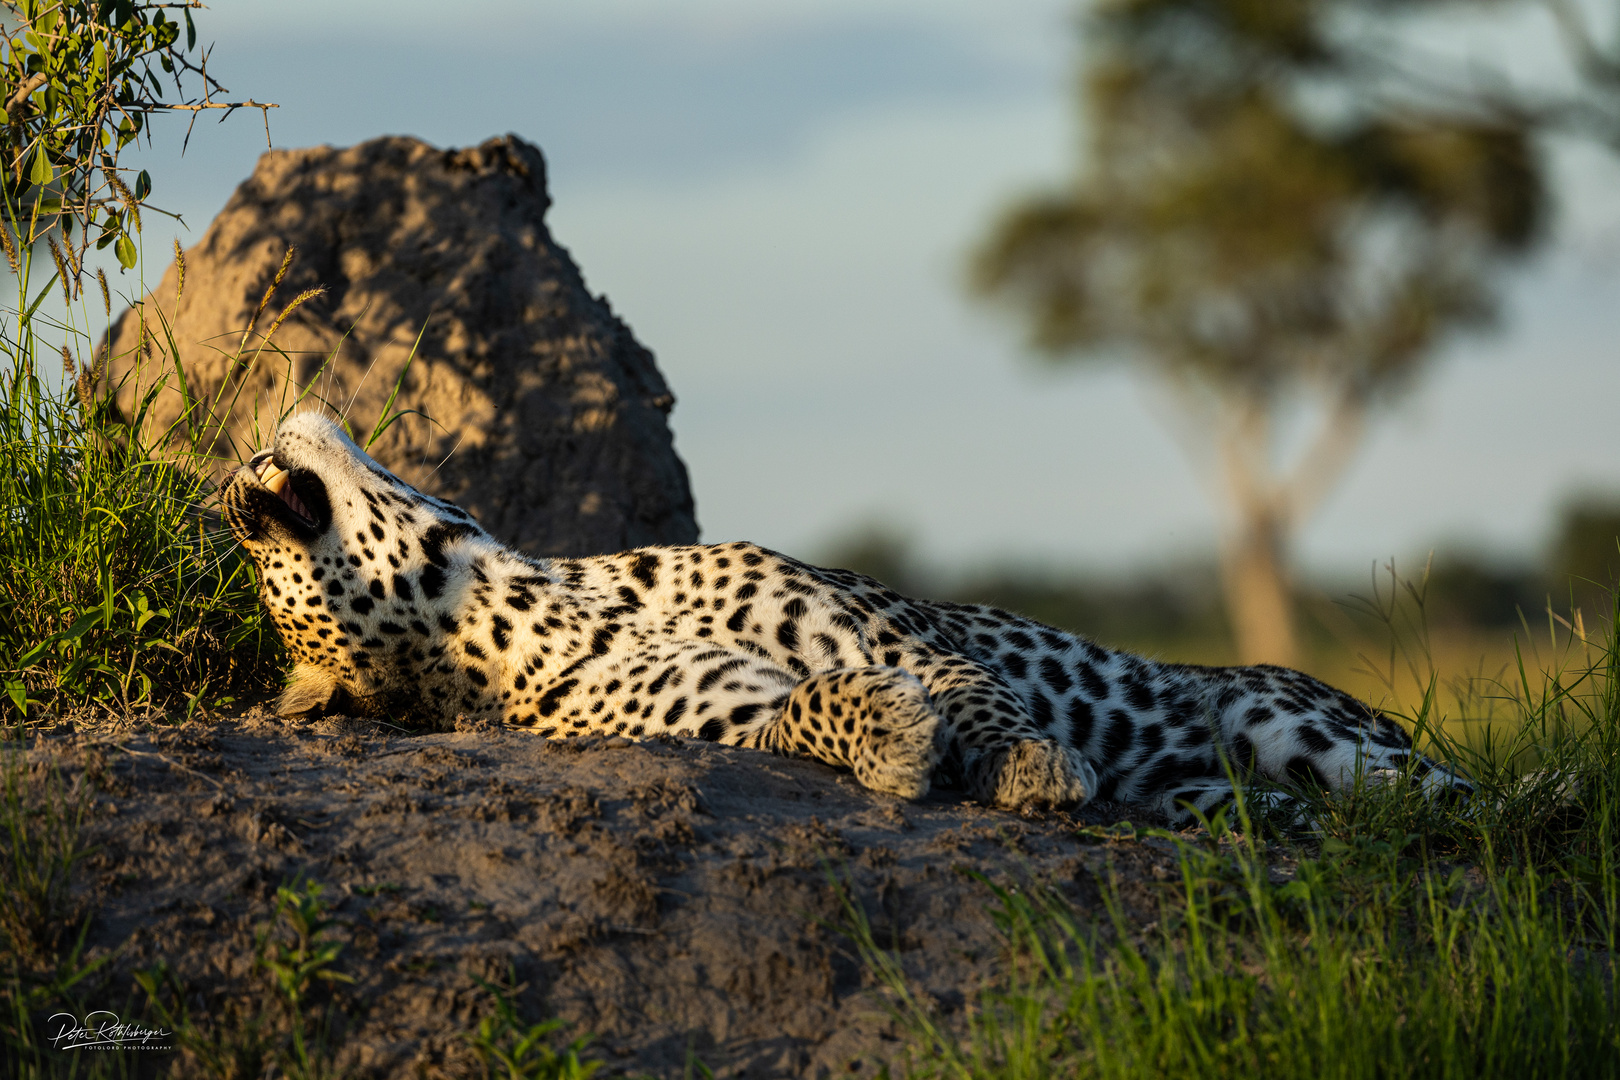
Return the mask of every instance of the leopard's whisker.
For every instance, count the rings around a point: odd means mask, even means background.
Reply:
[[[455,444],[433,469],[429,471],[423,479],[424,484],[434,476],[439,470],[457,451],[464,440],[465,436],[464,431],[457,439]]]
[[[336,418],[340,426],[346,426],[350,415],[361,391],[378,363],[378,353],[374,351],[371,358],[349,398]]]

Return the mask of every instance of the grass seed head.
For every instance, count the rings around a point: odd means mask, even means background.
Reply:
[[[64,363],[64,371],[74,386],[75,392],[84,411],[88,413],[91,408],[96,371],[94,365],[80,369],[69,346],[63,345],[61,350]]]
[[[177,277],[176,300],[178,301],[183,291],[185,281],[186,265],[182,248],[177,237],[174,241],[175,263],[177,270]]]
[[[140,215],[139,204],[132,193],[115,172],[107,171],[105,175],[109,184],[120,199],[134,224],[137,233],[142,232],[142,224]]]
[[[110,289],[107,277],[103,269],[98,267],[96,273],[101,292],[103,297],[105,314],[110,318],[111,301],[110,298]],[[1,228],[0,232],[4,232]]]
[[[58,275],[66,303],[71,304],[73,298],[69,270],[61,250],[54,236],[48,236],[47,241]]]
[[[272,288],[279,286],[283,280],[296,254],[296,245],[290,245],[284,255],[283,260],[275,276],[272,284]]]
[[[248,325],[250,329],[268,306],[276,290],[283,280],[296,254],[296,246],[289,246],[271,284],[266,290],[253,316]]]
[[[81,400],[88,400],[102,381],[107,369],[110,357],[110,343],[104,342],[96,356],[93,365],[85,370],[80,381],[80,392]]]
[[[3,246],[5,255],[11,270],[14,274],[20,274],[20,265],[10,227],[0,223],[0,246]]]
[[[82,263],[75,246],[71,241],[69,235],[72,223],[72,219],[67,219],[62,222],[63,234],[62,249],[66,259],[74,275],[76,284],[83,271]]]
[[[274,320],[265,336],[266,341],[270,340],[284,320],[297,308],[306,302],[324,294],[326,290],[324,286],[320,286],[304,290],[289,303]]]

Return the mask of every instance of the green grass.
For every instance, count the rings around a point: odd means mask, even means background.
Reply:
[[[565,1044],[561,1043],[559,1034],[567,1025],[556,1019],[530,1024],[519,1016],[512,998],[515,987],[509,970],[507,986],[499,986],[482,979],[475,979],[490,997],[491,1008],[472,1031],[462,1037],[474,1054],[484,1080],[589,1080],[602,1066],[603,1062],[583,1056],[590,1042],[589,1036],[581,1036]]]
[[[1125,918],[1118,881],[1102,880],[1103,912],[1079,912],[1051,890],[989,887],[1006,950],[1005,977],[954,1027],[930,1012],[910,989],[898,957],[877,947],[863,913],[846,897],[845,926],[911,1038],[899,1074],[918,1077],[1620,1077],[1620,1002],[1617,998],[1617,938],[1620,934],[1620,650],[1612,639],[1585,664],[1521,676],[1520,692],[1485,738],[1456,742],[1445,737],[1434,693],[1409,718],[1436,753],[1453,755],[1478,779],[1482,791],[1468,803],[1435,807],[1408,783],[1306,799],[1314,829],[1304,834],[1250,818],[1241,805],[1197,834],[1174,835],[1181,877],[1163,889],[1158,919],[1150,933]]]
[[[194,996],[165,963],[134,974],[153,1024],[171,1033],[187,1067],[211,1077],[287,1076],[291,1080],[314,1080],[335,1074],[332,1057],[338,1043],[342,1009],[332,990],[338,985],[355,982],[338,964],[344,945],[328,935],[334,923],[320,883],[298,879],[277,889],[274,913],[256,934],[252,971],[269,992],[252,999],[233,994],[217,1016],[196,1016],[189,1003]]]
[[[0,313],[0,720],[112,710],[127,716],[136,707],[179,718],[267,694],[279,682],[284,652],[257,597],[253,565],[221,523],[210,478],[223,465],[219,418],[231,416],[247,380],[226,381],[213,400],[201,396],[187,382],[170,322],[156,300],[134,305],[145,322],[132,371],[116,382],[109,377],[103,330],[92,335],[85,327],[111,319],[113,297],[102,276],[99,311],[63,286],[66,318],[42,316],[39,304],[61,283],[59,274],[31,291],[29,255],[17,263],[18,306]],[[283,417],[307,400],[331,407],[313,388],[325,365],[294,395],[293,358],[275,345],[274,334],[289,314],[324,290],[308,289],[289,301],[262,332],[255,329],[295,257],[291,248],[228,360],[229,370],[249,370],[267,360],[287,367],[276,415]],[[421,341],[420,334],[368,436],[350,432],[367,448],[410,410],[394,411],[395,401]],[[154,405],[163,395],[178,395],[179,416],[159,425]],[[178,290],[185,288],[184,258],[177,244]],[[88,370],[75,357],[93,355],[104,350]],[[253,431],[256,447],[271,433]]]
[[[1301,863],[1292,882],[1272,884],[1262,863],[1240,845],[1221,855],[1186,853],[1178,896],[1166,897],[1162,928],[1144,937],[1120,915],[1098,927],[1049,894],[996,889],[996,916],[1008,940],[1011,971],[1002,985],[982,999],[964,1033],[945,1033],[909,993],[892,960],[863,942],[870,961],[885,978],[915,1039],[907,1075],[978,1077],[1598,1077],[1620,1075],[1620,1021],[1613,994],[1613,924],[1595,898],[1531,868],[1496,869],[1475,883],[1466,870],[1408,866],[1392,851],[1361,853],[1365,861],[1347,873],[1337,851]]]
[[[0,556],[0,709],[12,718],[78,712],[95,705],[127,711],[140,705],[189,714],[200,706],[226,704],[244,694],[267,690],[276,680],[281,651],[256,599],[250,565],[209,509],[208,452],[186,416],[165,431],[149,423],[151,405],[168,381],[169,372],[121,417],[113,404],[105,360],[87,372],[74,357],[93,355],[87,304],[68,305],[68,322],[43,317],[36,304],[57,282],[31,294],[24,266],[19,295],[30,302],[0,316]],[[165,365],[176,352],[159,317],[143,364]],[[209,403],[191,402],[195,415]],[[99,314],[110,314],[110,295]]]
[[[912,1043],[903,1075],[922,1077],[1609,1077],[1620,1075],[1620,1016],[1615,999],[1614,883],[1602,887],[1529,866],[1473,868],[1401,857],[1393,845],[1324,846],[1318,858],[1301,860],[1291,882],[1273,884],[1258,854],[1240,840],[1219,852],[1184,850],[1179,887],[1165,898],[1158,928],[1145,936],[1122,916],[1116,890],[1105,888],[1111,919],[1087,920],[1050,892],[995,889],[994,914],[1008,942],[1007,976],[978,1002],[965,1030],[947,1030],[912,996],[896,959],[876,947],[863,920],[852,918],[853,933],[868,963],[888,988]]]

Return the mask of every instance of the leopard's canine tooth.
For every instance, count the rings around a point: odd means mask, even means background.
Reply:
[[[279,496],[290,480],[290,474],[272,464],[266,471],[265,476],[261,478],[261,482],[266,489]]]

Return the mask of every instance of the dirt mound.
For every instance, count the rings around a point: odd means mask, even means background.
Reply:
[[[118,951],[105,992],[123,994],[132,972],[166,959],[194,1006],[209,1015],[250,1012],[268,980],[250,969],[256,930],[270,917],[276,886],[302,876],[325,884],[343,949],[335,966],[356,981],[339,989],[338,1065],[366,1076],[460,1075],[470,1059],[463,1038],[489,1000],[473,977],[526,983],[516,1002],[529,1019],[558,1016],[591,1033],[612,1074],[683,1076],[690,1051],[719,1077],[870,1076],[902,1046],[871,975],[836,927],[843,910],[827,870],[841,874],[870,918],[878,945],[895,950],[909,977],[950,1024],[1001,966],[1004,952],[987,909],[992,895],[972,870],[1004,883],[1037,878],[1058,886],[1081,908],[1098,905],[1096,874],[1114,872],[1133,882],[1170,876],[1170,844],[1115,844],[1077,833],[1075,817],[1024,819],[939,795],[915,804],[876,794],[820,764],[696,741],[548,740],[497,730],[401,738],[343,719],[295,728],[266,717],[165,729],[111,743],[75,734],[40,739],[31,756],[99,777],[92,948]],[[1126,900],[1151,905],[1146,887],[1126,885]],[[1103,807],[1087,809],[1087,821],[1108,818]]]
[[[268,151],[186,258],[183,291],[177,266],[110,333],[115,381],[136,364],[143,331],[162,343],[171,332],[192,393],[216,406],[218,448],[232,460],[262,446],[278,415],[305,387],[367,435],[391,395],[419,334],[421,339],[393,409],[418,411],[395,424],[370,450],[381,463],[416,486],[465,506],[494,534],[535,554],[594,554],[654,543],[691,543],[697,539],[692,496],[666,420],[675,400],[650,355],[602,298],[592,296],[567,252],[548,234],[545,164],[539,149],[509,135],[470,149],[443,151],[407,137],[379,138],[348,149],[322,148]],[[127,417],[143,387],[161,373],[155,362],[123,385],[118,402]],[[284,305],[316,286],[327,292],[298,306],[274,334],[271,348],[255,351]],[[166,430],[182,412],[181,396],[173,388],[158,398],[153,417]],[[258,309],[290,246],[298,252],[269,306]]]

